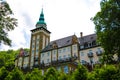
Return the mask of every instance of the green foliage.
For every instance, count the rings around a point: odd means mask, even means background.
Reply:
[[[25,80],[31,80],[31,75],[28,71],[28,73],[26,73],[25,78]]]
[[[3,65],[4,66],[8,69],[10,70],[14,68],[14,65],[15,55],[18,54],[19,50],[14,51],[16,50],[12,51],[14,50],[9,50],[7,51],[0,51],[0,69]]]
[[[5,69],[7,68],[4,67],[0,68],[0,80],[4,80],[8,74],[9,72]]]
[[[119,80],[120,78],[118,79],[119,78],[115,75],[119,72],[118,71],[115,67],[116,66],[110,65],[108,65],[100,69],[99,70],[98,75],[100,76],[98,76],[100,80]]]
[[[82,65],[79,64],[78,67],[73,74],[73,80],[87,80],[88,73],[86,68]]]
[[[45,80],[58,80],[58,72],[52,67],[50,68],[49,68],[45,74],[44,79]]]
[[[33,71],[32,70],[30,77],[32,78],[29,80],[43,80],[43,78],[41,70],[38,70],[38,68],[34,68]]]
[[[119,6],[120,2],[117,0],[102,0],[100,4],[101,7],[101,11],[97,13],[93,19],[92,19],[95,25],[96,32],[98,37],[98,39],[97,37],[98,41],[104,49],[105,51],[104,53],[107,59],[106,63],[107,61],[107,63],[111,63],[113,58],[112,56],[117,53],[119,57],[120,55],[120,35],[119,37],[120,31],[120,15],[119,17],[120,11],[120,4]]]
[[[65,72],[60,72],[59,75],[58,80],[69,80],[68,77],[70,75],[63,73]]]
[[[15,26],[17,26],[17,20],[11,16],[13,15],[12,11],[7,2],[3,1],[1,1],[0,4],[0,44],[3,43],[7,45],[11,46],[11,41],[8,37],[8,31],[14,30]]]
[[[10,71],[8,75],[5,79],[6,80],[24,80],[24,77],[22,72],[20,72],[22,71],[17,68],[14,68],[11,73]]]

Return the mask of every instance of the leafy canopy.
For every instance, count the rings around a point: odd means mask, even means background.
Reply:
[[[11,46],[11,41],[8,36],[8,31],[14,30],[15,26],[17,26],[17,19],[16,19],[12,17],[13,15],[13,13],[7,2],[3,1],[1,1],[0,4],[0,44],[3,43],[7,45]]]
[[[108,63],[112,61],[109,60],[112,60],[113,57],[112,56],[117,53],[119,57],[120,53],[120,35],[119,37],[120,31],[120,15],[119,17],[120,13],[120,1],[116,0],[102,0],[100,4],[101,8],[101,11],[96,14],[93,19],[92,19],[95,25],[96,32],[98,37],[98,41],[104,49],[105,51],[104,55],[105,54],[107,57],[107,61]]]

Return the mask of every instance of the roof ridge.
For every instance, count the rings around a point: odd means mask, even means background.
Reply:
[[[70,35],[72,36],[69,36],[61,38],[51,41],[50,42],[50,43],[56,41],[64,39],[70,37],[71,37],[75,35]]]
[[[87,37],[92,35],[96,35],[96,33],[92,33],[94,34],[89,34],[82,37]],[[79,38],[81,38],[80,36]]]

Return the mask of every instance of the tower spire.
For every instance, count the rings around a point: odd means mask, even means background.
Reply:
[[[39,20],[36,25],[37,29],[39,27],[42,27],[46,29],[46,25],[44,17],[43,8],[42,9],[40,15]]]

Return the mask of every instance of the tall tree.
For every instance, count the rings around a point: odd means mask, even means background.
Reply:
[[[52,67],[48,69],[44,76],[44,80],[58,80],[58,73],[55,68]]]
[[[17,26],[17,19],[16,19],[12,17],[13,15],[13,13],[7,2],[1,0],[0,3],[0,45],[1,43],[11,46],[11,41],[8,36],[8,31],[14,30],[15,26]]]
[[[77,69],[76,69],[74,73],[73,71],[73,79],[71,80],[87,80],[88,72],[86,68],[82,65],[79,64]]]
[[[5,79],[6,80],[24,80],[24,76],[22,71],[17,68],[14,68],[11,73],[10,71],[9,73]]]
[[[3,66],[4,67],[0,68],[0,80],[4,80],[9,73],[5,67]]]
[[[34,68],[32,72],[31,73],[30,80],[43,80],[43,78],[41,70],[37,69],[39,68]],[[26,79],[28,79],[27,77]],[[29,76],[29,75],[28,74],[28,76]]]
[[[106,59],[107,57],[107,61],[105,62],[110,63],[112,61],[113,57],[113,55],[117,53],[120,58],[120,35],[119,37],[120,31],[120,15],[119,17],[120,13],[120,1],[118,0],[102,0],[100,4],[101,8],[100,12],[99,12],[95,15],[93,19],[92,19],[95,25],[96,32],[98,37],[98,41],[104,49],[106,51],[104,52]]]

